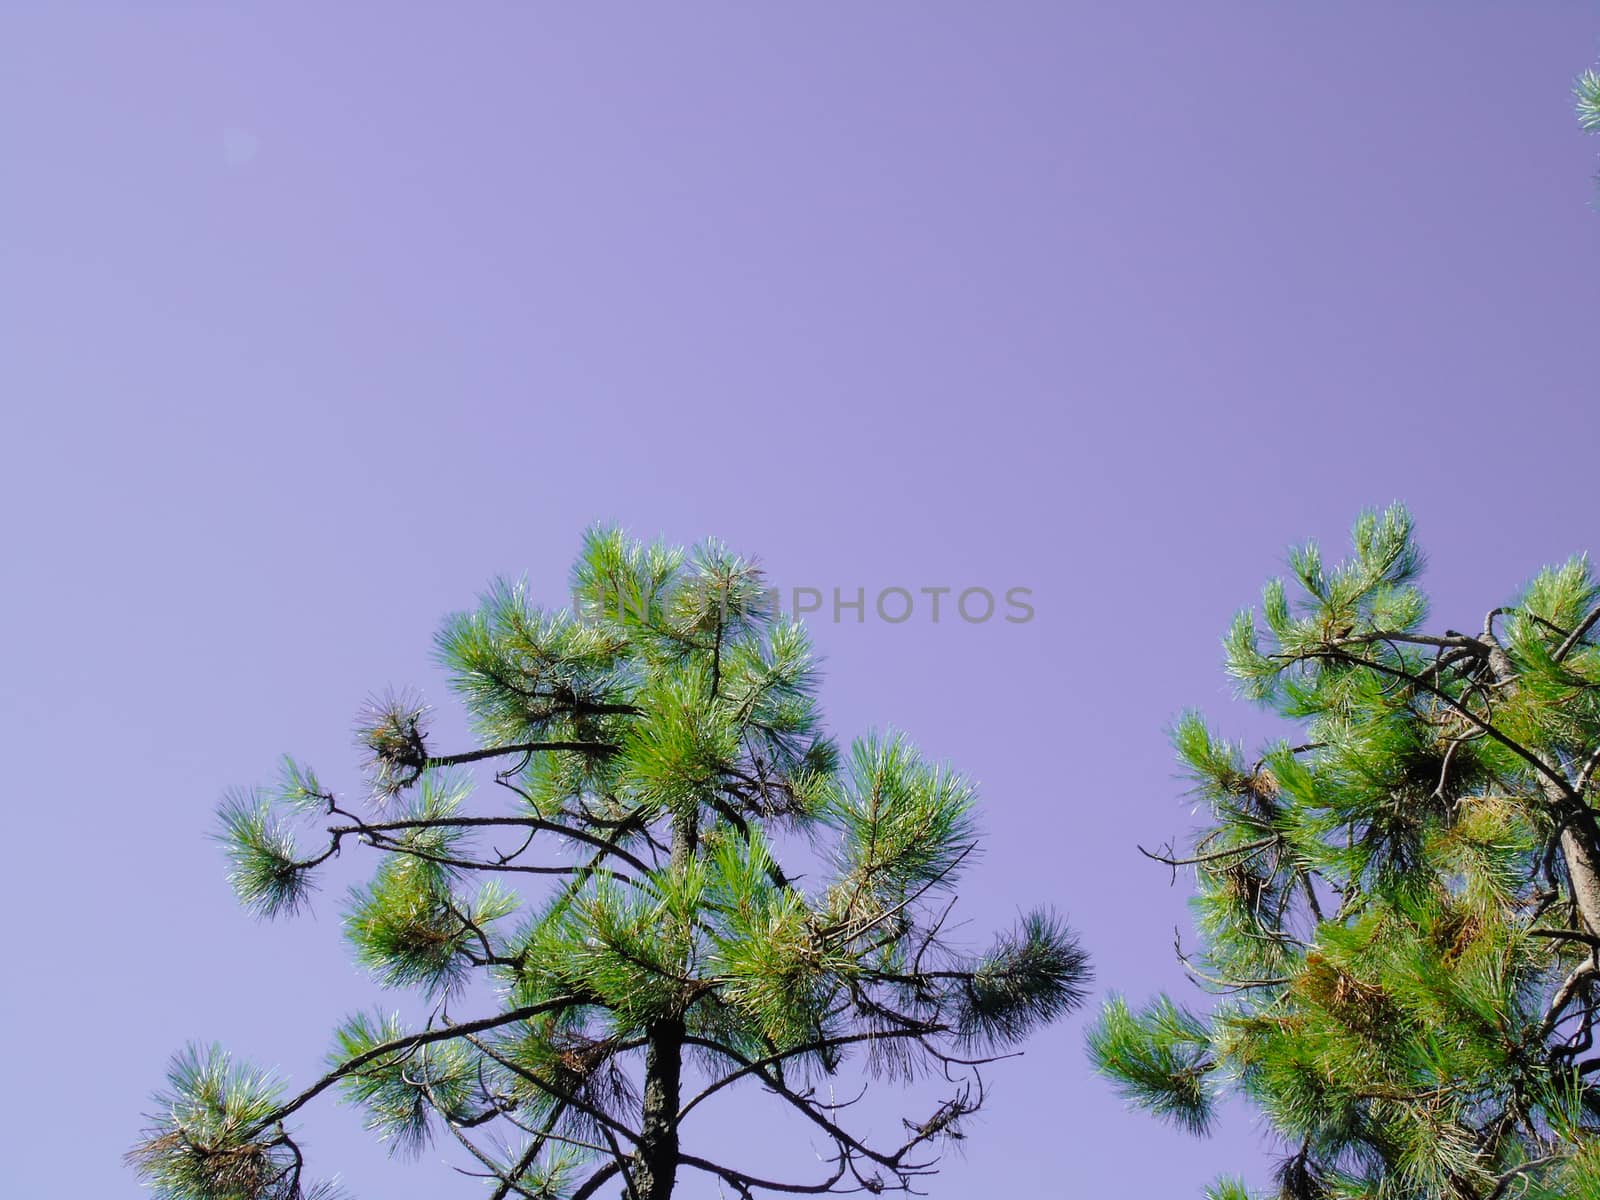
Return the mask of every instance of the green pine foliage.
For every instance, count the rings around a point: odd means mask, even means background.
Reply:
[[[1591,133],[1600,133],[1600,69],[1591,69],[1584,72],[1577,81],[1574,88],[1577,116],[1582,130]]]
[[[376,699],[361,720],[366,779],[357,802],[335,794],[309,767],[287,758],[277,786],[227,798],[220,828],[240,901],[265,918],[292,914],[309,903],[322,865],[358,845],[378,854],[375,870],[346,900],[343,926],[356,960],[384,987],[410,990],[435,1007],[421,1027],[384,1012],[352,1016],[337,1028],[326,1075],[293,1096],[217,1053],[181,1056],[133,1162],[163,1200],[289,1200],[312,1195],[292,1124],[299,1110],[327,1090],[363,1111],[368,1128],[399,1154],[452,1144],[493,1199],[578,1200],[600,1194],[667,1200],[681,1171],[694,1170],[731,1192],[912,1190],[982,1100],[980,1068],[1081,1003],[1089,971],[1071,930],[1049,910],[1033,911],[977,955],[950,944],[943,933],[962,871],[977,847],[974,786],[961,775],[924,759],[901,734],[867,735],[841,753],[821,724],[816,660],[803,627],[771,612],[756,565],[712,543],[688,551],[591,532],[570,579],[571,609],[540,608],[525,585],[499,583],[441,627],[436,648],[480,744],[453,755],[436,748],[427,704],[407,692]],[[766,1180],[717,1140],[701,1103],[728,1088],[752,1089],[803,1115],[829,1148],[814,1179]],[[885,1143],[853,1131],[819,1085],[854,1062],[878,1079],[954,1081],[954,1090]],[[805,858],[803,876],[784,869],[780,846]]]
[[[1208,1076],[1212,1069],[1210,1029],[1201,1019],[1177,1006],[1168,997],[1160,997],[1138,1012],[1131,1011],[1123,998],[1114,995],[1107,1003],[1098,1022],[1088,1033],[1091,1051],[1098,1062],[1117,1064],[1117,1080],[1125,1096],[1192,1133],[1201,1134],[1210,1130],[1213,1115],[1214,1095]]]
[[[1193,712],[1175,722],[1173,740],[1203,820],[1191,849],[1151,856],[1192,872],[1198,949],[1181,959],[1210,1004],[1186,1008],[1163,996],[1137,1010],[1114,997],[1087,1038],[1092,1061],[1131,1103],[1195,1134],[1211,1129],[1221,1097],[1238,1095],[1257,1107],[1286,1146],[1272,1194],[1288,1200],[1460,1200],[1592,1196],[1600,1186],[1600,1055],[1594,1036],[1600,1003],[1600,826],[1595,816],[1600,758],[1600,583],[1583,557],[1543,570],[1511,603],[1491,607],[1477,631],[1425,630],[1428,604],[1417,582],[1422,562],[1408,514],[1398,507],[1356,521],[1351,557],[1331,566],[1311,544],[1289,553],[1290,581],[1269,581],[1258,611],[1241,613],[1225,636],[1227,669],[1243,693],[1282,719],[1290,734],[1250,756]],[[1225,1180],[1210,1195],[1247,1200],[1243,1185]]]
[[[1577,112],[1581,126],[1588,132],[1600,131],[1600,71],[1590,69],[1581,75],[1574,89],[1577,101]]]

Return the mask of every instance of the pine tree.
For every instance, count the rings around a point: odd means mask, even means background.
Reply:
[[[1489,607],[1479,630],[1424,632],[1427,604],[1416,582],[1421,562],[1409,517],[1400,507],[1356,522],[1352,558],[1328,568],[1312,543],[1290,551],[1292,587],[1270,580],[1256,615],[1242,612],[1225,637],[1228,671],[1243,692],[1287,723],[1292,732],[1251,758],[1191,712],[1175,723],[1174,740],[1206,819],[1190,851],[1152,854],[1173,869],[1193,870],[1200,952],[1179,956],[1199,987],[1219,998],[1198,1013],[1164,996],[1138,1009],[1114,997],[1088,1036],[1093,1060],[1131,1101],[1192,1132],[1211,1128],[1219,1099],[1230,1091],[1256,1104],[1289,1150],[1277,1170],[1278,1197],[1404,1200],[1600,1197],[1600,1050],[1594,1043],[1600,1004],[1600,663],[1600,583],[1582,556],[1541,572],[1512,604]],[[1244,1200],[1249,1193],[1235,1180],[1214,1186],[1215,1200]]]
[[[278,786],[227,798],[219,817],[240,900],[265,917],[291,914],[310,902],[320,865],[357,845],[377,854],[375,872],[351,895],[344,926],[357,958],[387,987],[412,989],[437,1007],[419,1028],[382,1013],[353,1015],[338,1027],[327,1074],[296,1093],[214,1048],[180,1054],[132,1162],[159,1196],[173,1200],[296,1200],[333,1194],[306,1179],[292,1119],[323,1092],[339,1091],[395,1151],[413,1152],[442,1136],[457,1144],[494,1199],[577,1200],[607,1192],[637,1200],[667,1200],[686,1167],[735,1193],[912,1190],[983,1099],[978,1067],[1081,1002],[1089,970],[1072,934],[1050,911],[1032,912],[979,956],[962,953],[943,933],[962,869],[976,849],[973,785],[894,735],[864,737],[842,755],[820,725],[816,663],[803,628],[772,610],[757,566],[712,543],[689,552],[592,532],[573,570],[571,609],[536,608],[525,585],[495,583],[476,610],[449,617],[437,638],[438,655],[473,722],[479,748],[444,754],[432,744],[427,706],[404,695],[376,701],[360,726],[370,796],[352,804],[291,759]],[[754,1088],[803,1118],[832,1149],[816,1179],[774,1180],[722,1154],[701,1104],[730,1087]],[[826,1102],[816,1086],[856,1057],[871,1076],[905,1083],[935,1071],[955,1088],[888,1145],[850,1131],[848,1106]],[[809,886],[780,864],[780,850],[807,856]],[[485,773],[497,805],[474,805],[474,771]],[[318,845],[302,850],[300,825],[324,826]],[[452,1003],[487,1006],[486,1015],[456,1016]]]

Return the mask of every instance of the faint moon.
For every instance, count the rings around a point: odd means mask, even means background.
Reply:
[[[226,164],[233,167],[241,167],[250,163],[256,156],[259,146],[259,139],[252,133],[241,128],[229,127],[223,131],[223,157]]]

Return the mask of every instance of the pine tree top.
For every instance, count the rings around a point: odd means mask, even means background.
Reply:
[[[1268,582],[1258,611],[1241,613],[1225,637],[1227,668],[1242,692],[1287,722],[1291,733],[1250,756],[1190,712],[1176,723],[1172,737],[1206,818],[1190,849],[1150,855],[1193,872],[1198,950],[1181,958],[1200,990],[1216,998],[1200,1011],[1163,997],[1140,1009],[1114,998],[1089,1036],[1093,1060],[1130,1100],[1196,1133],[1211,1128],[1219,1098],[1232,1091],[1258,1105],[1285,1145],[1276,1194],[1291,1200],[1600,1196],[1600,1103],[1593,1026],[1600,1002],[1600,829],[1594,814],[1600,753],[1600,584],[1583,556],[1542,571],[1511,604],[1488,606],[1480,629],[1426,631],[1427,603],[1416,582],[1422,562],[1408,514],[1398,507],[1357,520],[1350,558],[1329,567],[1314,544],[1290,552],[1290,579]],[[1225,1180],[1210,1193],[1220,1200],[1244,1200],[1244,1186]]]
[[[383,1013],[354,1015],[337,1028],[328,1074],[297,1093],[213,1050],[181,1055],[134,1161],[159,1196],[179,1200],[327,1196],[310,1185],[290,1121],[319,1094],[336,1088],[396,1151],[415,1151],[442,1135],[457,1142],[494,1197],[584,1198],[604,1187],[635,1197],[665,1200],[681,1168],[708,1174],[745,1197],[765,1190],[912,1190],[983,1099],[982,1066],[1082,1001],[1088,965],[1071,932],[1048,910],[1031,911],[981,955],[961,953],[942,936],[963,868],[977,848],[972,783],[891,733],[860,738],[842,752],[822,728],[816,660],[803,627],[774,613],[758,566],[713,542],[687,551],[593,530],[570,576],[570,607],[540,608],[525,584],[498,583],[439,630],[437,652],[480,743],[452,754],[435,745],[428,705],[404,693],[374,700],[360,723],[367,794],[350,801],[291,758],[276,786],[233,794],[221,805],[221,832],[239,899],[262,916],[289,915],[312,902],[319,868],[350,848],[377,851],[377,869],[348,899],[344,927],[356,957],[383,986],[410,989],[439,1006],[422,1029]],[[801,1113],[833,1148],[818,1179],[771,1180],[702,1133],[701,1103],[732,1086],[764,1091],[777,1106]],[[817,1097],[814,1085],[855,1061],[872,1077],[906,1082],[935,1073],[954,1087],[885,1145],[849,1131],[849,1114]],[[479,996],[491,983],[499,1007],[467,1019],[449,1007]],[[780,846],[808,854],[806,877],[780,862]]]

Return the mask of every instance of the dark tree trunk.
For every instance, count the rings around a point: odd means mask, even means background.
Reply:
[[[633,1192],[637,1200],[671,1200],[679,1161],[678,1113],[681,1101],[681,1077],[685,1024],[681,1013],[648,1026],[640,1144],[632,1171]],[[671,856],[672,869],[677,873],[686,870],[696,854],[698,839],[698,811],[691,811],[674,816]]]
[[[684,1025],[680,1019],[655,1023],[648,1031],[641,1136],[634,1177],[635,1191],[639,1200],[670,1200],[674,1188],[679,1149],[677,1115],[680,1102],[680,1086]]]

